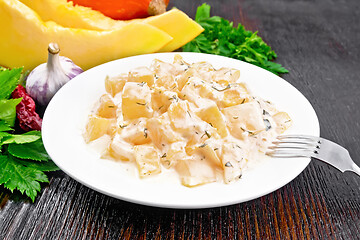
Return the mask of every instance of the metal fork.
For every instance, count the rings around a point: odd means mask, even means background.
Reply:
[[[343,147],[333,142],[320,137],[311,136],[305,135],[282,135],[277,137],[277,140],[272,143],[274,144],[270,146],[266,154],[272,157],[282,158],[305,157],[313,158],[321,160],[329,164],[338,169],[342,172],[348,171],[352,171],[360,176],[360,168],[353,161],[350,156],[349,152]]]

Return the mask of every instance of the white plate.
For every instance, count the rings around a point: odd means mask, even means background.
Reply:
[[[66,173],[79,182],[97,191],[113,197],[132,202],[147,205],[172,208],[202,208],[222,206],[238,203],[254,199],[267,194],[283,186],[300,174],[311,160],[306,158],[288,159],[279,159],[269,158],[262,161],[255,167],[249,169],[243,173],[243,178],[233,184],[213,183],[193,188],[184,187],[177,181],[166,175],[143,180],[134,175],[135,169],[128,168],[121,163],[108,160],[100,159],[100,155],[84,142],[82,135],[88,115],[92,106],[105,91],[104,80],[107,75],[112,76],[128,71],[136,66],[149,66],[152,60],[156,58],[171,63],[175,54],[181,54],[186,62],[209,61],[215,68],[228,67],[240,69],[241,73],[240,80],[247,83],[253,94],[274,103],[277,109],[288,112],[294,123],[287,133],[298,133],[319,136],[319,123],[315,112],[308,100],[296,89],[283,79],[265,70],[250,64],[221,56],[193,53],[160,53],[132,57],[116,60],[93,68],[79,75],[63,87],[54,97],[48,106],[43,119],[42,134],[45,148],[55,163]]]

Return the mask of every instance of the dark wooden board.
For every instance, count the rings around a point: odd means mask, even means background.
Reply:
[[[18,193],[12,194],[0,187],[0,239],[360,239],[360,178],[352,173],[342,173],[321,162],[312,161],[308,167],[294,180],[282,188],[261,198],[244,203],[225,207],[199,210],[177,210],[156,208],[137,205],[112,198],[94,191],[78,183],[61,172],[52,175],[50,184],[44,185],[44,189],[34,203],[24,200]],[[323,137],[333,140],[346,147],[355,161],[360,165],[360,111],[359,107],[360,103],[360,1],[354,0],[208,0],[214,14],[245,25],[247,29],[259,31],[259,35],[279,54],[277,61],[289,69],[291,73],[281,76],[305,94],[317,112]],[[175,6],[194,17],[197,6],[206,1],[172,0],[169,7]]]

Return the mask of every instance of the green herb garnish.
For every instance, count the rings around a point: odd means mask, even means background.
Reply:
[[[231,88],[231,86],[229,83],[227,86],[222,89],[220,89],[214,86],[212,86],[212,88],[220,92],[224,91]]]
[[[256,65],[276,74],[288,73],[288,70],[281,66],[280,64],[272,62],[277,56],[275,52],[257,34],[258,33],[245,30],[244,26],[239,23],[237,27],[233,27],[233,23],[225,19],[218,16],[210,17],[210,5],[205,3],[200,6],[197,9],[195,20],[197,22],[204,28],[204,32],[183,47],[183,51],[188,52],[197,52],[220,55],[237,59]]]
[[[143,133],[144,131],[144,137],[147,138],[148,136],[147,130],[149,129],[145,128],[144,129]]]
[[[33,131],[22,134],[15,134],[13,129],[15,124],[16,112],[16,106],[22,99],[9,99],[11,94],[21,79],[22,68],[9,70],[5,69],[0,70],[0,184],[12,192],[16,189],[30,197],[34,201],[37,194],[41,189],[40,182],[49,182],[45,172],[55,171],[60,169],[52,162],[45,149],[42,142],[40,131]]]
[[[205,132],[201,137],[201,138],[206,135],[208,138],[211,138],[211,135],[206,129]]]
[[[145,103],[136,102],[136,104],[144,106],[148,105],[147,104],[145,101]]]
[[[200,144],[199,148],[203,148],[208,145],[205,143],[201,145]]]

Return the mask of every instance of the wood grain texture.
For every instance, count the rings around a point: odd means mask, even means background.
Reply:
[[[46,185],[34,204],[23,200],[21,196],[0,188],[0,239],[360,239],[360,178],[351,173],[341,173],[324,163],[312,161],[308,167],[295,179],[281,189],[255,200],[240,204],[218,208],[195,210],[176,210],[147,207],[118,200],[96,192],[78,183],[61,172],[52,175],[50,184]],[[308,98],[315,109],[319,118],[322,136],[335,141],[347,148],[355,161],[360,165],[360,99],[359,95],[360,87],[360,5],[358,0],[207,0],[212,6],[212,13],[242,24],[248,29],[256,31],[269,43],[279,56],[277,61],[291,71],[282,77],[298,89]],[[194,17],[197,6],[206,1],[172,0],[169,7],[175,6]]]

